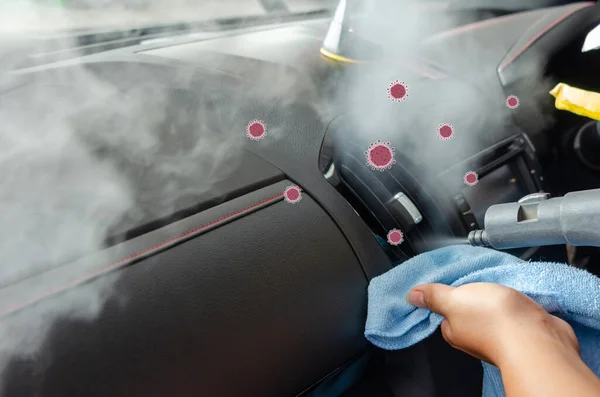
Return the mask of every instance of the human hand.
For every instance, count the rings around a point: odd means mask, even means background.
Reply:
[[[453,287],[441,284],[427,284],[418,286],[412,289],[407,298],[412,305],[426,308],[445,317],[441,325],[442,335],[450,345],[479,359],[500,367],[501,363],[527,353],[529,348],[561,350],[569,354],[573,353],[579,356],[579,346],[573,330],[568,323],[546,312],[541,306],[525,295],[511,288],[491,283],[473,283],[457,287]]]

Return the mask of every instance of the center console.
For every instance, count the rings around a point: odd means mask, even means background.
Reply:
[[[435,174],[418,166],[401,150],[395,152],[396,163],[389,169],[379,172],[365,165],[363,143],[359,137],[351,138],[349,123],[338,120],[331,123],[323,143],[319,164],[325,178],[340,191],[367,223],[378,240],[384,242],[388,231],[395,228],[403,232],[405,239],[403,243],[397,246],[383,244],[394,260],[401,260],[437,247],[460,242],[470,231],[483,228],[484,213],[491,205],[518,200],[525,195],[543,190],[544,178],[533,145],[525,134],[516,134],[502,140],[466,159],[447,164]],[[470,171],[475,172],[478,178],[474,184],[465,184],[464,175]],[[511,253],[524,257],[535,251],[519,250]]]
[[[533,147],[525,134],[519,134],[504,140],[472,157],[453,166],[439,175],[439,181],[452,196],[465,228],[469,230],[483,229],[484,225],[484,216],[487,209],[492,205],[501,203],[517,201],[528,194],[542,190],[543,178],[539,164]],[[472,170],[477,174],[478,180],[474,186],[465,185],[460,187],[455,183],[446,182],[459,180],[466,170]]]

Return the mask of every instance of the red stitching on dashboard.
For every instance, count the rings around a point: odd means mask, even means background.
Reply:
[[[165,241],[154,246],[129,256],[111,264],[107,267],[118,265],[122,263],[136,258],[145,254],[149,252],[186,237],[201,230],[213,225],[250,210],[256,207],[283,196],[283,193],[278,194],[278,195],[268,198],[250,206],[230,214],[217,219],[206,224],[198,227],[190,231],[184,233],[178,236]]]
[[[112,270],[122,264],[165,246],[178,240],[180,240],[208,227],[236,216],[281,197],[285,194],[281,193],[272,197],[266,199],[230,214],[222,217],[165,241],[143,250],[128,256],[127,257],[112,263],[97,270],[89,272],[68,283],[50,290],[37,296],[13,305],[0,313],[0,317],[55,294],[66,290],[81,283]]]
[[[510,58],[501,64],[498,68],[499,71],[502,71],[521,55],[534,43],[538,40],[545,34],[569,16],[578,11],[584,8],[591,6],[596,3],[591,2],[579,6],[579,7],[570,10],[557,19],[540,31],[531,39],[524,45]]]

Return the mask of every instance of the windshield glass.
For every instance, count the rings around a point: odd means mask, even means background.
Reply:
[[[337,0],[0,0],[0,71],[20,69],[46,64],[134,45],[158,41],[178,35],[218,32],[234,28],[250,27],[301,20],[311,17],[328,17],[337,4]]]
[[[88,30],[176,23],[207,21],[226,18],[241,18],[283,14],[304,13],[326,8],[335,7],[337,0],[0,0],[0,31],[23,31],[44,32],[62,30]]]

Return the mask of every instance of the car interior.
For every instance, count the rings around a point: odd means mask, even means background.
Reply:
[[[3,351],[0,395],[14,397],[292,396],[297,397],[456,397],[481,395],[482,370],[480,361],[450,347],[439,333],[407,349],[389,352],[370,345],[364,336],[369,281],[418,254],[463,238],[481,226],[487,207],[542,191],[558,197],[575,190],[600,188],[599,140],[594,121],[555,109],[549,91],[559,82],[594,91],[600,91],[600,50],[581,51],[588,34],[600,24],[600,6],[590,2],[562,3],[493,13],[479,10],[477,16],[424,28],[416,35],[393,34],[404,19],[388,24],[382,19],[389,9],[346,10],[262,23],[169,35],[73,56],[52,57],[18,65],[10,82],[0,86],[0,115],[23,132],[37,120],[45,127],[4,140],[2,146],[12,154],[1,161],[12,173],[6,177],[22,189],[2,194],[7,214],[30,214],[44,218],[25,233],[3,233],[15,243],[10,260],[29,269],[4,275],[0,288],[0,336],[19,341]],[[523,259],[565,262],[597,272],[598,249],[553,246],[509,250]],[[394,145],[396,164],[380,172],[365,165],[365,149],[377,139]],[[37,160],[29,171],[18,167],[19,149],[34,132]],[[397,79],[409,87],[406,101],[389,101],[388,86]],[[457,135],[446,143],[434,133],[439,123],[451,123]],[[410,19],[428,11],[399,3],[392,9]],[[397,246],[385,242],[387,230],[401,229],[405,240]],[[462,176],[469,170],[478,173],[478,186],[465,187]],[[253,121],[264,127],[265,135],[253,140],[248,131]],[[93,314],[76,315],[78,305],[89,305],[93,300]],[[298,186],[301,199],[289,201],[286,190]],[[505,105],[509,95],[520,99],[516,109]],[[43,173],[55,173],[52,184],[41,183]],[[29,339],[31,326],[40,332]]]

